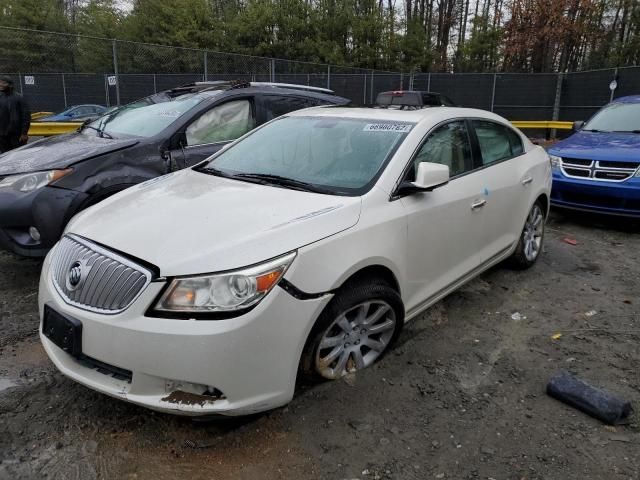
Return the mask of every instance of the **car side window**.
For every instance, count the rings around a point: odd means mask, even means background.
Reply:
[[[283,115],[301,109],[319,105],[320,103],[314,98],[307,98],[292,96],[283,96],[269,95],[264,97],[266,122]]]
[[[451,122],[439,127],[429,135],[418,152],[414,160],[409,177],[410,181],[414,180],[418,165],[422,162],[429,162],[443,164],[449,167],[451,177],[456,176],[469,171],[473,169],[473,159],[471,146],[465,121],[461,120]]]
[[[522,140],[518,134],[513,130],[509,128],[506,128],[507,134],[509,137],[513,157],[518,156],[524,153],[524,148]]]
[[[523,146],[520,138],[515,131],[504,125],[489,121],[481,120],[473,120],[472,122],[479,144],[482,156],[482,165],[488,165],[497,162],[515,157],[523,153]]]
[[[186,130],[186,140],[188,146],[207,144],[225,141],[235,140],[255,127],[255,121],[252,110],[251,102],[247,99],[230,101],[217,106],[207,111],[189,125]]]
[[[443,104],[439,95],[431,94],[422,94],[422,97],[423,105],[428,106],[440,106]]]
[[[450,106],[452,107],[456,106],[453,101],[446,96],[442,95],[441,97],[442,101],[442,105],[446,106]]]

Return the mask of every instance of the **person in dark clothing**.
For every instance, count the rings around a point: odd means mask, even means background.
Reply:
[[[7,77],[0,77],[0,154],[27,143],[28,139],[28,132],[30,125],[30,111],[28,105],[21,95],[14,93],[13,82],[11,78]]]

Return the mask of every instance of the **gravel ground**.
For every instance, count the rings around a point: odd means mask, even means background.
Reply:
[[[40,263],[0,254],[0,479],[42,478],[79,479],[105,478],[328,479],[640,479],[640,420],[632,416],[629,425],[609,427],[544,395],[545,384],[561,368],[632,400],[640,412],[640,310],[639,228],[624,221],[606,221],[592,216],[555,214],[548,224],[545,254],[534,268],[523,273],[495,267],[409,324],[395,348],[376,366],[344,380],[302,388],[288,407],[250,418],[202,423],[155,413],[97,394],[61,376],[46,358],[37,338],[36,292]],[[566,244],[565,238],[576,239],[577,245]]]

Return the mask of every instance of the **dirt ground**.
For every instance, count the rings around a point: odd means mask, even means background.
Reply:
[[[495,267],[408,324],[398,344],[382,362],[352,378],[302,389],[287,407],[251,418],[203,422],[154,413],[91,391],[61,376],[47,359],[37,339],[37,286],[40,263],[0,253],[0,478],[112,479],[214,479],[546,479],[640,479],[640,415],[632,416],[629,425],[609,427],[545,395],[546,381],[561,368],[632,400],[640,414],[640,228],[625,221],[605,221],[597,216],[553,214],[548,225],[545,253],[534,268],[523,273]],[[565,242],[566,238],[576,239],[576,246]]]

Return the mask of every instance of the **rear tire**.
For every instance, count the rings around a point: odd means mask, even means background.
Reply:
[[[544,208],[540,201],[536,201],[529,212],[515,251],[509,260],[509,264],[514,268],[519,269],[527,269],[534,265],[542,252],[544,236],[545,218]]]
[[[372,283],[358,282],[344,285],[321,314],[311,332],[304,348],[300,364],[301,375],[308,380],[334,380],[368,367],[383,357],[398,337],[404,322],[404,307],[399,293],[379,279]]]

